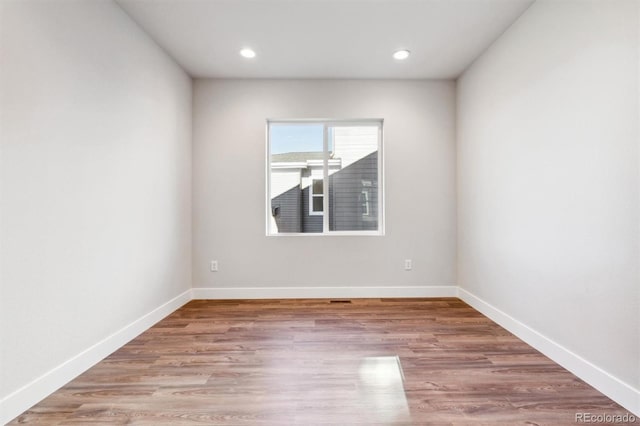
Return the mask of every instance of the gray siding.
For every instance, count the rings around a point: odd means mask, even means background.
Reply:
[[[330,189],[330,206],[329,229],[336,231],[369,230],[378,230],[377,220],[378,214],[378,156],[375,152],[339,171],[329,177]],[[368,205],[368,215],[365,208],[365,204]],[[369,200],[367,204],[365,197]]]
[[[335,231],[378,230],[378,156],[375,152],[335,173],[329,177],[329,194],[330,206],[329,229]],[[309,186],[303,189],[298,185],[272,199],[272,209],[279,233],[317,233],[322,232],[323,224],[323,215],[309,215]],[[366,210],[368,205],[368,215]]]
[[[317,233],[322,232],[323,221],[322,216],[318,215],[309,216],[309,189],[308,187],[303,190],[298,185],[279,195],[271,200],[272,211],[278,228],[278,233]]]
[[[311,188],[307,187],[302,190],[302,232],[309,233],[319,233],[323,232],[323,215],[309,215],[310,207],[310,203],[309,196],[310,189]]]
[[[271,203],[272,209],[272,213],[275,219],[279,233],[297,233],[302,232],[301,213],[301,193],[300,186],[298,185],[272,199]]]

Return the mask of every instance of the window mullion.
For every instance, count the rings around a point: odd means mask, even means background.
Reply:
[[[329,194],[328,186],[329,188],[328,169],[329,154],[328,149],[328,125],[324,123],[323,130],[323,233],[329,233],[329,199],[328,192]]]
[[[378,195],[377,204],[378,208],[377,209],[377,215],[378,231],[384,234],[384,218],[385,214],[384,191],[384,160],[382,146],[382,125],[381,122],[378,126],[378,163],[377,161],[378,174],[377,197]]]

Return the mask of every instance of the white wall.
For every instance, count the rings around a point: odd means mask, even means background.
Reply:
[[[1,282],[0,337],[1,341],[0,398],[6,397],[135,320],[190,288],[190,196],[191,79],[167,56],[112,1],[50,0],[0,1],[0,87],[1,191],[0,252]]]
[[[453,82],[410,81],[278,80],[196,80],[194,89],[193,256],[194,287],[240,288],[249,287],[335,287],[455,285],[455,95]],[[266,118],[384,118],[384,156],[386,176],[386,235],[382,237],[301,237],[265,236],[265,122]],[[414,269],[410,272],[403,271],[403,261],[406,257],[413,259]],[[212,258],[219,261],[219,272],[209,272],[209,262]]]
[[[537,1],[505,34],[462,75],[458,88],[458,281],[463,288],[631,387],[640,388],[639,230],[638,31],[638,3],[634,1]],[[640,399],[629,404],[640,411]]]

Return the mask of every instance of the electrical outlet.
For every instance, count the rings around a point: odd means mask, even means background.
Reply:
[[[407,272],[408,271],[412,270],[412,260],[410,259],[406,259],[404,262],[404,268]]]
[[[210,263],[210,271],[213,272],[217,272],[218,270],[218,261],[216,260],[212,260]]]

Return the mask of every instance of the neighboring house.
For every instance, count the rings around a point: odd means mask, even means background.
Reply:
[[[377,133],[373,139],[370,128],[354,128],[336,129],[328,162],[329,178],[329,229],[333,231],[378,230],[378,166]],[[304,233],[323,232],[323,152],[290,152],[271,155],[271,229],[281,233]]]

